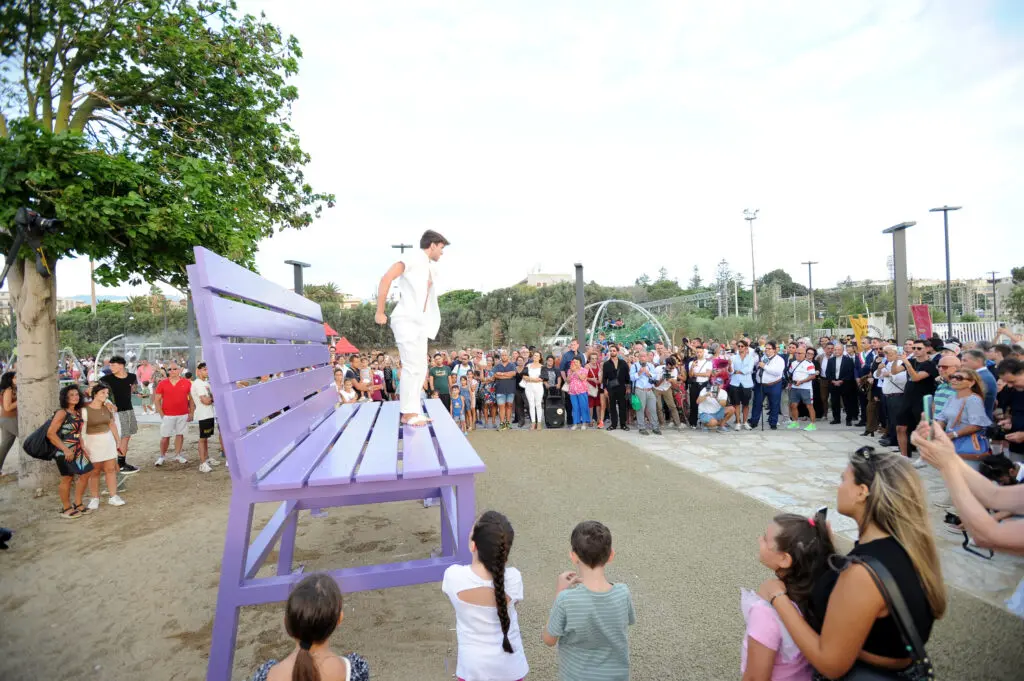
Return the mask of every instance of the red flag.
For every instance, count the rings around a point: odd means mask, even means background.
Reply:
[[[910,306],[914,322],[916,338],[925,339],[931,337],[932,333],[932,322],[929,305],[912,305]]]

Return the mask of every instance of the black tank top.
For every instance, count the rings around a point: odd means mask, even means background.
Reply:
[[[934,618],[924,590],[908,554],[894,538],[888,537],[856,545],[849,555],[871,556],[879,561],[889,570],[898,586],[921,638],[925,643],[929,638]],[[862,649],[867,652],[886,657],[899,659],[911,657],[891,615],[875,620]],[[819,623],[823,622],[829,598],[840,574],[829,569],[817,581],[811,593],[811,607]],[[820,634],[821,625],[815,627]]]

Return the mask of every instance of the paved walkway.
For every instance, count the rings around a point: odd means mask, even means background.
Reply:
[[[640,437],[635,429],[628,432],[613,431],[608,434],[784,511],[810,516],[815,509],[827,504],[830,510],[829,519],[835,532],[852,541],[858,537],[854,521],[836,513],[836,490],[850,453],[859,447],[877,441],[859,436],[858,429],[820,425],[817,432],[777,430],[712,433],[666,429],[663,436]],[[944,512],[929,503],[945,577],[948,584],[1005,609],[1004,600],[1010,596],[1024,575],[1024,558],[1000,554],[989,560],[968,553],[961,547],[963,535],[953,535],[943,526]],[[944,485],[938,471],[929,467],[919,470],[931,500],[944,494]]]

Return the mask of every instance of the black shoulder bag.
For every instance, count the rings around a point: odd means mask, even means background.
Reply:
[[[935,676],[933,666],[908,608],[898,586],[888,569],[878,560],[870,556],[846,556],[851,563],[859,563],[865,567],[884,599],[888,610],[899,630],[908,654],[912,661],[908,667],[902,670],[893,670],[876,667],[857,660],[851,670],[841,677],[841,681],[934,681]],[[814,681],[827,679],[815,671]]]

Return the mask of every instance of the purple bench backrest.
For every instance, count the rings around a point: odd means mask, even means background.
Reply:
[[[331,384],[333,377],[320,306],[202,247],[195,247],[196,264],[187,267],[204,359],[207,363],[216,412],[233,479],[252,485],[261,471],[265,471],[334,410],[338,398]],[[238,388],[237,381],[284,372],[285,377]],[[260,424],[265,418],[286,408],[290,410]],[[241,303],[223,296],[246,300]]]

